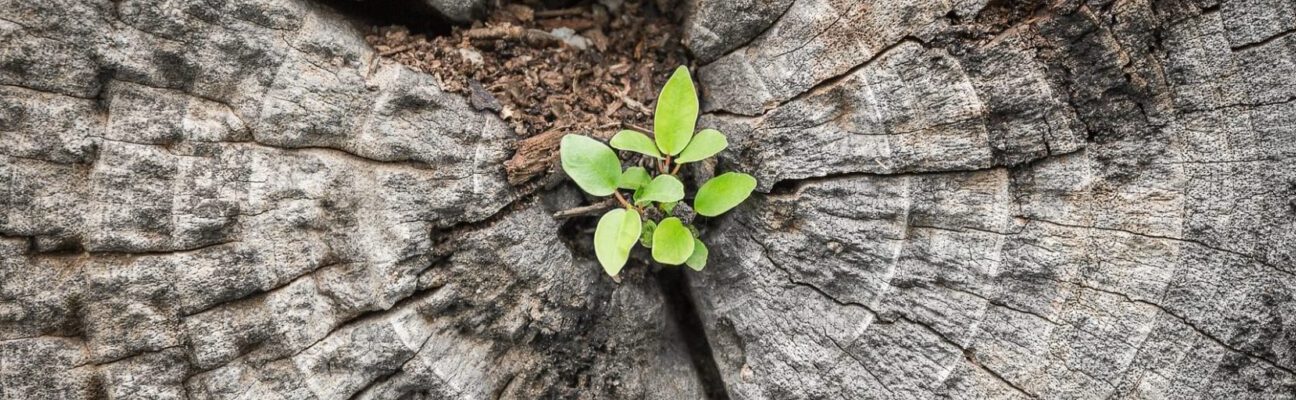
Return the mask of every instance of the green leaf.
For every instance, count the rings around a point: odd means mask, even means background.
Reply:
[[[614,148],[621,150],[632,151],[660,159],[663,158],[652,139],[643,133],[631,130],[621,130],[610,139],[610,145]]]
[[[564,136],[560,145],[561,164],[564,171],[583,190],[594,196],[605,196],[610,195],[616,190],[621,174],[621,164],[614,151],[595,139],[584,136],[568,134]]]
[[[750,196],[757,183],[754,177],[743,173],[729,172],[711,179],[701,186],[694,200],[694,210],[701,215],[711,217],[717,216],[737,206]]]
[[[652,237],[657,225],[654,221],[648,220],[643,223],[642,234],[640,238],[640,243],[646,248],[652,248]]]
[[[704,129],[692,138],[689,144],[679,155],[675,162],[680,163],[696,162],[713,156],[726,148],[728,144],[726,136],[714,129]]]
[[[677,217],[665,218],[660,222],[654,232],[652,254],[654,260],[667,265],[678,265],[684,263],[694,251],[694,238],[690,232]]]
[[[596,255],[601,265],[610,276],[616,276],[620,271],[628,259],[630,252],[641,233],[641,223],[639,213],[632,209],[618,208],[607,212],[600,219],[595,231],[594,240]]]
[[[708,249],[703,242],[697,239],[694,239],[694,251],[684,263],[696,271],[701,271],[706,265],[709,253]]]
[[[654,115],[654,130],[657,148],[663,153],[670,155],[679,154],[688,144],[694,131],[699,109],[698,99],[688,68],[681,66],[677,68],[659,94]]]
[[[646,170],[645,168],[636,166],[625,169],[620,176],[617,186],[624,189],[637,190],[650,182],[652,178]]]
[[[639,204],[645,204],[648,202],[657,202],[661,203],[678,201],[682,199],[684,195],[684,186],[678,179],[671,175],[658,175],[647,185],[643,186],[641,190],[637,192],[634,201]]]
[[[664,203],[660,203],[660,209],[666,213],[668,214],[672,213],[678,202],[666,202]]]

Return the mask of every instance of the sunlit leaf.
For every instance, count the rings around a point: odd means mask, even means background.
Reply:
[[[621,174],[620,162],[614,151],[600,142],[589,137],[569,134],[563,137],[560,146],[561,165],[565,173],[583,190],[594,196],[607,196],[616,190]]]
[[[694,239],[694,249],[692,254],[688,258],[685,263],[687,265],[692,269],[700,272],[706,265],[709,254],[708,249],[703,242],[697,239]]]
[[[726,136],[714,129],[704,129],[693,137],[689,144],[679,155],[675,162],[680,163],[685,163],[699,161],[713,156],[726,148],[728,144]]]
[[[663,153],[670,155],[679,154],[688,144],[694,131],[699,109],[698,98],[688,69],[681,65],[675,71],[661,91],[657,101],[654,116],[654,131],[657,147]]]
[[[673,202],[681,200],[684,195],[684,186],[678,179],[671,175],[659,175],[637,192],[634,201],[639,204],[645,204],[648,202]]]
[[[636,190],[649,183],[652,179],[648,172],[642,167],[634,166],[636,167],[631,167],[622,172],[617,185],[621,188],[625,189]]]
[[[701,186],[694,200],[694,209],[700,215],[711,217],[717,216],[737,206],[750,196],[757,183],[754,177],[747,174],[735,172],[729,172],[711,179]]]
[[[667,265],[678,265],[684,263],[694,251],[694,239],[691,233],[678,218],[671,217],[665,219],[660,222],[654,232],[652,254],[654,260]]]
[[[631,130],[622,130],[613,136],[609,142],[612,147],[621,150],[632,151],[660,159],[662,156],[652,139],[643,133]]]
[[[609,211],[601,217],[595,231],[594,240],[596,256],[602,266],[610,276],[616,276],[620,271],[628,259],[631,250],[641,235],[641,223],[639,213],[632,209],[618,208]]]

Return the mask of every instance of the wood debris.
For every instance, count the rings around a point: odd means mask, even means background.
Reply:
[[[444,90],[467,95],[475,108],[496,111],[522,139],[514,156],[506,165],[510,182],[520,185],[551,171],[556,164],[558,139],[569,132],[607,138],[624,126],[651,126],[651,107],[659,89],[675,68],[687,62],[677,26],[661,12],[657,1],[628,1],[613,11],[596,2],[581,2],[563,9],[544,9],[540,2],[514,2],[498,8],[485,20],[466,27],[455,27],[449,35],[429,38],[398,26],[376,28],[367,38],[380,55],[437,77]]]

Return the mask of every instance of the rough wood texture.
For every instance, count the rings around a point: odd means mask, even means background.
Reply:
[[[0,399],[152,398],[771,398],[1296,398],[1296,35],[1296,7],[1286,0],[958,1],[693,0],[683,24],[704,93],[704,126],[717,126],[732,138],[717,170],[742,169],[759,177],[761,193],[726,217],[706,222],[712,259],[705,272],[679,277],[632,265],[615,284],[596,265],[580,223],[551,217],[584,201],[572,184],[526,195],[508,185],[504,166],[520,145],[501,119],[437,88],[433,79],[377,57],[346,18],[306,0],[0,0]]]
[[[0,1],[0,399],[148,398],[439,398],[638,397],[671,399],[700,397],[700,383],[655,281],[639,270],[618,287],[591,259],[577,258],[562,240],[552,212],[579,204],[573,188],[522,198],[506,182],[504,167],[516,137],[496,115],[472,110],[466,99],[439,91],[431,77],[379,59],[355,27],[333,12],[304,1]]]
[[[1296,393],[1296,108],[1295,13],[1290,1],[1207,1],[915,2],[798,0],[748,43],[702,67],[698,75],[707,90],[708,125],[723,125],[736,144],[720,165],[754,172],[769,192],[709,232],[715,267],[692,282],[723,380],[734,398],[1293,398]],[[707,5],[688,26],[711,25]]]

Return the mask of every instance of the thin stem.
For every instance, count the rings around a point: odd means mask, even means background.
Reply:
[[[557,212],[552,216],[555,218],[567,218],[586,215],[596,214],[606,209],[615,207],[618,203],[613,199],[607,199],[605,200],[594,204],[568,209]]]
[[[652,136],[654,135],[652,131],[644,127],[629,123],[623,123],[624,126],[648,135]]]
[[[615,191],[613,192],[617,200],[623,205],[628,208],[636,208],[628,202],[621,194],[619,191]]]
[[[682,163],[677,163],[670,174],[673,175],[678,175],[678,173],[681,167],[682,167]]]

